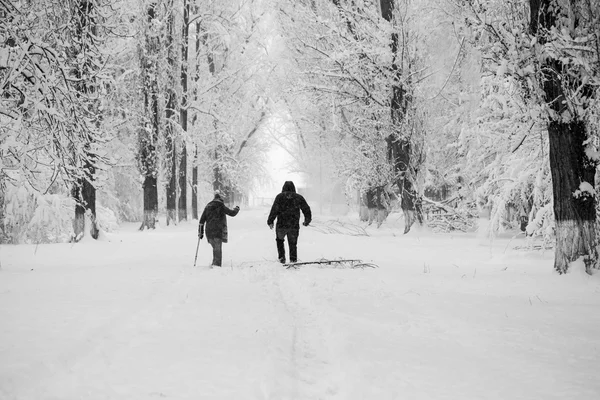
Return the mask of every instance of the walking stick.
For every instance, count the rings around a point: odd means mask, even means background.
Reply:
[[[196,266],[196,262],[198,253],[199,244],[201,239],[199,238],[201,237],[198,237],[198,241],[196,251],[194,263],[194,267]]]

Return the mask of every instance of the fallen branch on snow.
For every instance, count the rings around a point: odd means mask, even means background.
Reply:
[[[423,196],[424,209],[427,219],[427,225],[435,231],[447,232],[454,231],[461,231],[465,232],[474,228],[476,219],[474,212],[468,209],[455,209],[440,202],[436,202]],[[456,199],[457,198],[453,198],[452,201]]]
[[[320,260],[282,264],[288,269],[292,268],[296,269],[300,266],[305,265],[327,265],[332,266],[335,268],[378,268],[378,265],[371,263],[366,263],[359,259],[338,259],[334,260],[322,259]]]

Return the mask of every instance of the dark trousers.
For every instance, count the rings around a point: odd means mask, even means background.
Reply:
[[[284,242],[285,237],[287,236],[289,249],[289,256],[290,262],[297,262],[297,243],[299,235],[299,229],[291,228],[276,228],[276,241],[278,254],[278,258],[281,263],[285,263],[286,261]]]
[[[222,244],[223,242],[221,238],[211,238],[206,240],[208,240],[208,241],[211,245],[213,249],[213,258],[212,265],[214,266],[218,266],[220,267],[222,263]]]

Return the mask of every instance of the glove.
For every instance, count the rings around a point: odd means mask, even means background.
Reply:
[[[271,224],[268,224],[269,228],[272,230],[274,228],[274,224],[273,223],[269,223]]]
[[[204,236],[202,232],[198,232],[200,233],[198,235],[199,239],[203,239]]]
[[[310,222],[311,221],[304,221],[303,224],[304,227],[309,226]]]
[[[239,206],[235,206],[234,209],[234,211],[239,211],[240,207]]]
[[[201,239],[203,239],[204,235],[204,225],[200,225],[198,233],[198,237]]]

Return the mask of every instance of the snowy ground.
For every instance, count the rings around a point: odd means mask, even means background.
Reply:
[[[298,254],[301,259],[352,257],[379,264],[380,268],[355,270],[308,267],[287,271],[275,262],[274,234],[266,226],[266,209],[243,211],[230,221],[230,243],[225,245],[223,269],[192,268],[196,241],[196,224],[191,222],[140,234],[132,224],[98,242],[88,241],[76,245],[0,246],[0,399],[103,399],[463,399],[600,399],[600,273],[590,278],[579,267],[565,277],[552,272],[552,254],[512,249],[523,239],[484,241],[474,235],[438,235],[422,230],[400,235],[401,229],[368,228],[369,237],[319,233],[315,228],[302,229]],[[200,244],[199,265],[210,263],[210,247],[205,241]]]

